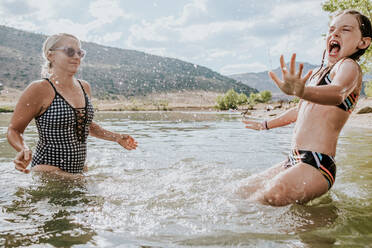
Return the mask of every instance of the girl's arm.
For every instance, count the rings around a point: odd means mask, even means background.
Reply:
[[[248,128],[256,130],[265,130],[284,126],[288,125],[294,122],[296,122],[298,113],[299,106],[303,102],[301,101],[298,106],[292,108],[284,112],[277,117],[270,120],[269,120],[262,122],[248,120],[244,120],[242,121],[246,124],[246,128]]]
[[[346,97],[350,95],[355,89],[358,85],[361,76],[360,71],[359,65],[350,59],[345,59],[340,65],[333,79],[331,85],[313,86],[306,86],[303,94],[302,99],[313,102],[318,104],[329,105],[338,105],[342,103]]]
[[[293,54],[291,59],[289,71],[286,68],[283,56],[281,56],[280,60],[282,72],[282,81],[277,77],[275,73],[271,72],[269,74],[270,76],[277,85],[285,94],[298,96],[302,99],[319,104],[328,105],[340,105],[346,97],[353,91],[360,81],[360,70],[359,65],[350,59],[344,60],[340,65],[333,80],[331,85],[319,86],[305,86],[306,82],[309,78],[311,74],[310,70],[306,76],[302,77],[303,64],[300,64],[298,73],[296,72],[295,63],[296,54]]]

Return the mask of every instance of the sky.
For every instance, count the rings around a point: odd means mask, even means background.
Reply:
[[[279,66],[279,56],[283,53],[287,61],[294,51],[299,61],[320,64],[322,52],[325,46],[324,35],[328,30],[329,14],[321,9],[322,0],[123,0],[94,0],[90,1],[76,0],[0,0],[0,24],[28,31],[49,35],[62,32],[74,34],[83,41],[93,42],[107,46],[140,51],[156,55],[175,58],[207,67],[224,75],[252,72],[257,72],[274,69]]]

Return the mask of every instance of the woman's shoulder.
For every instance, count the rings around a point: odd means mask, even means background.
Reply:
[[[49,83],[47,79],[39,79],[41,80],[36,80],[31,82],[26,88],[25,91],[35,91],[42,94],[42,93],[46,92],[50,92],[50,90],[54,90],[53,89]]]

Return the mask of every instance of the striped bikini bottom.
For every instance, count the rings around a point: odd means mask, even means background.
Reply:
[[[297,164],[301,162],[308,164],[312,166],[318,170],[324,176],[328,183],[328,189],[330,189],[335,182],[336,170],[336,166],[335,161],[333,157],[325,154],[310,151],[300,150],[293,149],[288,156],[286,163],[284,165],[285,168],[288,168]]]

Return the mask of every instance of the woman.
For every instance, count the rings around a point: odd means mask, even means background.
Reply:
[[[16,106],[8,128],[7,138],[9,143],[18,151],[14,161],[16,170],[29,174],[27,167],[32,160],[32,171],[52,172],[65,175],[72,173],[81,173],[85,167],[87,140],[88,134],[98,138],[110,141],[115,141],[128,150],[136,149],[137,143],[131,136],[112,132],[104,129],[93,121],[94,111],[90,101],[91,93],[90,85],[85,81],[74,78],[85,55],[85,51],[81,49],[81,43],[75,36],[68,34],[57,34],[49,37],[43,44],[43,56],[46,62],[41,73],[46,78],[31,83],[23,92]],[[39,139],[34,156],[22,137],[24,131],[34,117],[38,129]]]
[[[281,206],[293,203],[305,203],[326,193],[333,185],[336,175],[335,157],[337,141],[341,130],[348,119],[355,105],[361,90],[362,74],[360,67],[356,61],[362,56],[371,43],[372,33],[370,19],[356,11],[349,10],[338,13],[331,22],[326,41],[326,49],[322,60],[327,53],[328,65],[323,69],[323,61],[321,67],[311,78],[309,83],[305,84],[312,74],[311,70],[306,76],[302,77],[303,66],[301,63],[297,73],[295,66],[295,53],[291,59],[289,70],[286,68],[283,56],[281,56],[280,61],[282,72],[282,81],[272,71],[268,74],[284,93],[296,96],[301,99],[297,107],[289,110],[276,118],[264,122],[244,121],[247,128],[258,130],[277,128],[295,122],[292,144],[293,148],[286,160],[262,173],[251,178],[249,185],[240,188],[239,193],[248,198],[267,204],[275,206]]]

